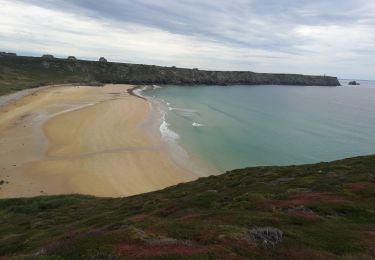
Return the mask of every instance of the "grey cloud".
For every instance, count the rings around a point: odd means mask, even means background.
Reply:
[[[290,69],[301,68],[300,64],[305,63],[313,59],[315,63],[311,68],[323,65],[324,69],[329,68],[327,54],[342,51],[337,61],[342,61],[345,53],[349,53],[347,60],[353,61],[366,58],[365,64],[374,60],[375,38],[375,2],[367,0],[249,0],[158,0],[108,0],[104,1],[88,0],[14,0],[16,1],[76,15],[92,18],[99,22],[110,25],[116,30],[133,24],[168,32],[178,35],[192,37],[205,44],[214,43],[231,49],[235,54],[230,62],[237,63],[239,67],[247,67],[251,64],[259,63],[270,64],[269,61],[275,60],[275,64],[282,64]],[[343,37],[351,38],[358,28],[365,31],[361,34],[354,34],[358,37],[365,36],[365,45],[358,44],[354,41],[342,43]],[[62,33],[67,32],[81,36],[86,33],[71,27],[67,26],[59,29]],[[200,57],[185,57],[185,59],[219,59],[204,52]],[[340,36],[337,40],[328,33],[324,34],[324,28],[328,28]],[[292,58],[299,60],[292,62],[277,63],[276,60],[290,59]],[[244,55],[243,59],[254,59],[250,61],[244,61],[237,59],[241,51]],[[318,31],[308,32],[309,27],[316,27]],[[152,57],[157,62],[166,57]],[[260,53],[252,53],[253,49],[260,50]],[[346,70],[350,72],[351,62]],[[225,59],[231,59],[228,53]],[[358,38],[359,43],[364,39]],[[335,62],[333,54],[331,60]],[[133,26],[138,29],[142,27]]]
[[[305,39],[292,38],[288,35],[297,25],[343,24],[360,22],[367,18],[366,14],[360,13],[367,1],[339,0],[328,1],[324,0],[309,1],[305,0],[244,0],[230,1],[222,0],[208,1],[186,0],[163,0],[159,1],[143,0],[130,0],[126,1],[116,0],[101,1],[83,0],[57,0],[53,1],[21,0],[24,2],[55,9],[83,14],[100,19],[109,19],[120,23],[129,22],[156,28],[178,34],[198,36],[233,45],[263,49],[277,49],[289,53],[299,53],[298,49],[293,47]]]

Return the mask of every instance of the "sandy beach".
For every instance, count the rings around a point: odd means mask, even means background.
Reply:
[[[18,99],[0,107],[0,180],[4,181],[0,188],[0,198],[75,193],[115,197],[132,195],[156,190],[179,183],[194,180],[197,176],[176,164],[163,144],[158,137],[158,133],[150,131],[150,104],[145,100],[128,94],[127,90],[133,87],[129,85],[107,85],[103,87],[75,86],[67,86],[61,85],[35,90]]]

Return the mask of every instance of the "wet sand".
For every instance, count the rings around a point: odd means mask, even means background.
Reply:
[[[106,85],[105,87],[71,86],[55,86],[38,90],[0,108],[0,180],[6,181],[0,187],[0,198],[75,193],[115,197],[132,195],[156,190],[179,183],[196,179],[196,175],[176,164],[159,138],[160,133],[150,130],[150,106],[148,101],[129,95],[128,91],[133,85]]]

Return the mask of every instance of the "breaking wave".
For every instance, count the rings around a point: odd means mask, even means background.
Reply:
[[[198,111],[193,109],[186,109],[174,107],[169,107],[167,108],[171,111],[175,111],[180,115],[187,117],[191,117],[198,113]]]
[[[134,94],[140,97],[146,98],[145,97],[143,94],[142,96],[142,92],[147,89],[147,86],[143,86],[145,87],[137,88],[134,90],[133,91]]]
[[[156,85],[152,85],[153,89],[161,89],[163,87]]]
[[[192,126],[196,127],[200,127],[205,125],[204,124],[200,124],[200,123],[193,122],[192,125]]]
[[[162,138],[163,138],[167,140],[177,140],[179,137],[179,135],[168,127],[169,125],[166,120],[165,112],[164,114],[163,112],[162,118],[162,122],[160,126],[160,131]]]

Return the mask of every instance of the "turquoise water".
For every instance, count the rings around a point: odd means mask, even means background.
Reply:
[[[309,163],[333,160],[348,157],[375,153],[375,82],[367,82],[364,86],[356,87],[311,87],[289,86],[166,86],[145,91],[145,95],[159,100],[165,113],[165,119],[171,135],[185,150],[198,156],[221,171],[250,166],[267,165],[283,165]]]

